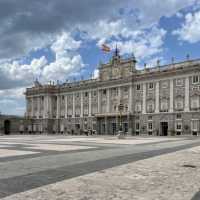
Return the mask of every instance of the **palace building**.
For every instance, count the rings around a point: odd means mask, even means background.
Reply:
[[[30,133],[42,133],[46,134],[50,133],[61,134],[81,134],[87,131],[99,134],[108,134],[112,135],[117,134],[121,123],[124,132],[131,135],[159,135],[163,136],[172,135],[198,135],[200,131],[200,60],[188,60],[183,62],[160,66],[159,61],[156,67],[139,70],[136,69],[136,60],[134,56],[127,59],[122,58],[119,54],[117,48],[109,63],[99,65],[99,78],[55,85],[53,84],[41,85],[37,80],[33,88],[27,88],[25,93],[27,105],[26,116],[26,121],[24,129]],[[119,105],[122,105],[122,112],[119,112]]]

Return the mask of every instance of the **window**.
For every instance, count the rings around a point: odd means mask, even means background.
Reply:
[[[197,95],[195,98],[194,96],[191,100],[191,108],[194,109],[198,109],[199,107],[199,98]]]
[[[155,102],[152,101],[148,102],[147,107],[147,112],[151,113],[154,112],[154,103]]]
[[[137,131],[140,130],[140,123],[138,121],[135,125]]]
[[[175,108],[178,110],[183,110],[183,99],[177,99],[175,102]]]
[[[135,119],[138,120],[140,119],[140,116],[135,116]]]
[[[176,79],[176,86],[183,86],[183,79]]]
[[[193,119],[191,122],[191,127],[192,131],[197,131],[198,127],[198,120],[197,119]]]
[[[129,92],[128,91],[128,87],[125,87],[124,90],[125,93]]]
[[[95,95],[97,94],[95,90],[93,93],[93,96],[97,96]]]
[[[168,81],[164,81],[163,83],[162,81],[162,88],[167,88],[168,86]]]
[[[176,125],[176,129],[177,131],[181,131],[182,129],[182,122],[177,122]]]
[[[199,83],[199,76],[193,76],[192,79],[192,83],[194,84]]]
[[[182,115],[181,114],[177,114],[176,117],[176,119],[181,119],[182,117]]]
[[[128,112],[128,105],[125,105],[125,112]]]
[[[110,91],[112,91],[112,96],[114,97],[118,96],[118,88],[114,88]]]
[[[150,130],[150,132],[153,128],[153,124],[154,123],[150,122],[148,124],[148,130]]]
[[[137,112],[141,112],[141,107],[142,107],[140,102],[137,102],[136,104],[135,111]]]
[[[154,118],[152,116],[148,116],[148,120],[152,120]]]
[[[141,85],[139,84],[136,85],[136,90],[140,90],[141,89]]]
[[[106,89],[104,89],[103,92],[104,95],[106,95]]]
[[[153,83],[149,83],[149,89],[153,89],[154,88],[154,84]]]
[[[166,100],[162,100],[161,103],[161,112],[168,112],[168,101],[165,99]]]
[[[85,97],[87,97],[88,96],[88,92],[85,92]]]

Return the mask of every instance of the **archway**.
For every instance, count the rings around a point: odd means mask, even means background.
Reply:
[[[10,120],[5,120],[4,123],[4,133],[5,135],[9,135],[10,133],[11,124]]]

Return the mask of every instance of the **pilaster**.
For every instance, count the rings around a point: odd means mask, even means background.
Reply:
[[[159,91],[159,82],[160,81],[156,82],[155,94],[156,98],[155,107],[155,113],[159,113],[160,102]]]
[[[170,82],[170,107],[169,112],[171,112],[172,114],[174,107],[174,86],[173,81],[175,80],[171,79]]]
[[[102,91],[98,90],[98,112],[100,115],[101,111],[101,92]]]
[[[185,80],[185,112],[189,112],[190,108],[189,110],[189,77],[186,77]]]
[[[132,85],[130,85],[129,90],[129,112],[132,112],[133,108],[133,90]]]
[[[73,106],[72,117],[75,118],[75,93],[73,93]]]
[[[92,99],[91,92],[90,90],[89,92],[89,117],[93,116],[92,115],[92,108],[91,110],[92,105],[90,104],[92,104],[92,100],[91,97]]]
[[[68,116],[67,111],[68,109],[67,106],[68,108],[67,103],[68,105],[67,100],[67,94],[65,97],[65,118],[69,117]]]
[[[107,92],[107,113],[111,112],[110,111],[110,89],[108,87]]]
[[[60,117],[60,102],[61,98],[60,95],[57,95],[57,111],[56,116],[58,120]]]
[[[142,104],[143,108],[142,113],[145,114],[146,114],[146,83],[143,83],[143,106]]]
[[[83,92],[80,93],[81,105],[81,111],[80,116],[83,117]]]
[[[41,96],[37,97],[37,117],[39,120],[40,116],[40,109],[41,111],[40,106],[41,97],[39,97]]]

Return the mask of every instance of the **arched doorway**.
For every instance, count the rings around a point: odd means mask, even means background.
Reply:
[[[5,120],[4,123],[4,133],[5,135],[9,135],[10,133],[10,128],[11,124],[10,120]]]

